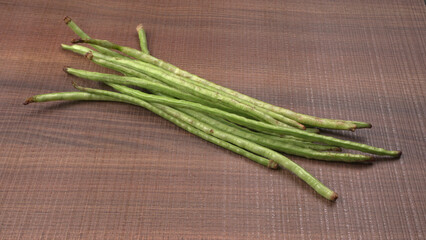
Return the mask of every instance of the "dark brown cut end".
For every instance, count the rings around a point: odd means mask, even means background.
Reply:
[[[142,28],[143,30],[143,25],[141,24],[139,24],[136,28],[136,30],[139,32]]]
[[[33,97],[31,97],[27,99],[23,104],[24,105],[28,105],[30,103],[34,102],[34,101]]]
[[[395,156],[398,158],[402,155],[402,151],[398,151],[398,154]]]
[[[68,66],[64,66],[63,69],[64,72],[68,73],[68,68],[71,68]]]
[[[84,40],[80,38],[76,38],[78,39],[73,39],[72,38],[71,43],[75,44],[78,43],[84,43]]]
[[[278,169],[278,165],[275,161],[271,160],[269,160],[267,167],[273,169]]]
[[[92,60],[93,56],[93,55],[92,51],[90,51],[86,53],[85,56],[87,59]]]
[[[65,23],[66,24],[67,24],[73,20],[69,17],[67,16],[65,16],[63,20]]]
[[[339,152],[342,152],[342,148],[340,147],[334,147],[332,150]]]
[[[376,160],[377,159],[372,156],[370,156],[370,158],[365,160],[365,161],[362,162],[364,163],[372,163],[376,161]]]
[[[371,123],[367,123],[369,124],[364,128],[372,128],[372,124]]]
[[[79,89],[80,89],[80,86],[78,85],[77,84],[74,80],[71,82],[74,88]]]
[[[336,201],[336,200],[338,197],[337,193],[333,192],[334,193],[330,196],[330,200],[332,201]]]

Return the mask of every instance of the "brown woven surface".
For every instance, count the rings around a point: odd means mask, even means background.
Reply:
[[[426,103],[426,6],[422,0],[304,1],[145,1],[141,3],[134,1],[95,1],[26,1],[0,1],[0,239],[121,239],[137,238],[159,239],[424,239],[426,235],[425,115]],[[149,47],[153,55],[213,81],[274,104],[317,116],[368,121],[375,127],[353,133],[335,133],[340,137],[390,149],[401,149],[404,153],[400,160],[382,161],[369,166],[319,162],[296,157],[291,158],[340,194],[336,204],[322,199],[300,180],[286,171],[272,171],[191,135],[144,109],[116,103],[47,103],[22,106],[22,102],[31,95],[57,91],[73,91],[70,80],[61,70],[65,65],[92,70],[104,70],[80,57],[61,50],[58,44],[65,43],[76,36],[61,22],[64,15],[69,15],[92,36],[107,39],[137,48],[138,42],[135,27],[142,22],[147,30]]]

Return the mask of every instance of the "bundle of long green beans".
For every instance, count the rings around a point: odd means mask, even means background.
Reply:
[[[318,134],[320,128],[347,130],[353,131],[359,128],[371,128],[371,124],[362,122],[319,118],[299,113],[269,104],[213,83],[154,57],[149,54],[145,32],[141,24],[136,28],[139,35],[141,50],[121,46],[105,40],[92,39],[75,24],[68,16],[63,21],[81,38],[75,39],[71,43],[88,43],[93,49],[78,45],[68,45],[62,44],[62,48],[84,56],[93,62],[104,67],[115,70],[123,75],[106,74],[65,67],[64,71],[74,76],[104,83],[117,91],[110,91],[79,86],[73,82],[73,86],[81,92],[67,92],[51,93],[33,96],[26,100],[24,104],[60,100],[116,101],[143,107],[166,119],[193,134],[272,169],[283,167],[295,174],[322,196],[333,201],[337,199],[337,194],[328,188],[297,164],[278,152],[319,160],[347,162],[371,162],[373,156],[340,152],[342,148],[352,149],[371,154],[399,157],[402,151],[391,151],[363,144]],[[145,89],[144,93],[129,86]]]

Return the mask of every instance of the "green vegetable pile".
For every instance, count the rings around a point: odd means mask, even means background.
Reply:
[[[333,201],[337,199],[337,194],[331,190],[298,165],[278,152],[320,160],[346,162],[371,162],[374,158],[370,155],[346,153],[339,152],[344,148],[377,155],[400,156],[402,151],[391,151],[359,143],[339,139],[319,134],[319,128],[346,130],[353,130],[361,128],[371,128],[371,124],[362,122],[319,118],[299,113],[269,104],[213,83],[152,56],[148,51],[145,32],[141,24],[136,28],[139,35],[141,50],[118,45],[105,40],[92,39],[76,25],[68,16],[63,21],[81,38],[72,40],[73,45],[62,44],[62,48],[84,56],[93,62],[104,67],[115,70],[122,75],[100,73],[65,67],[64,71],[74,76],[104,83],[117,91],[111,91],[82,87],[73,82],[74,87],[81,91],[52,93],[33,96],[26,100],[24,104],[60,100],[116,101],[135,105],[145,108],[166,119],[189,132],[215,144],[248,158],[271,169],[285,168],[298,176],[322,196]],[[75,43],[85,43],[90,45],[93,49],[79,45]],[[144,92],[131,87],[143,88]]]

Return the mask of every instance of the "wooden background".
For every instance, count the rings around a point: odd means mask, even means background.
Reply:
[[[426,7],[423,0],[301,1],[297,0],[183,1],[50,1],[42,0],[0,1],[0,239],[302,239],[424,239],[426,235],[425,113],[426,105]],[[144,109],[116,103],[46,103],[23,106],[22,102],[31,95],[59,91],[72,91],[71,78],[61,71],[64,65],[91,70],[105,71],[81,57],[61,50],[59,44],[68,42],[75,36],[61,21],[68,14],[90,35],[134,47],[139,46],[135,26],[142,22],[147,30],[149,47],[153,55],[213,81],[274,104],[317,116],[368,121],[374,125],[372,129],[332,134],[339,137],[390,149],[403,150],[403,156],[398,160],[384,160],[371,165],[357,165],[321,162],[291,157],[340,195],[336,203],[325,201],[305,184],[287,171],[272,171],[187,133]]]

